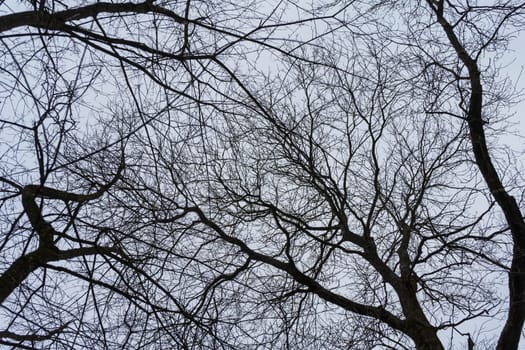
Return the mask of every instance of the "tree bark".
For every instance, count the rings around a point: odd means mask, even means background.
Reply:
[[[2,304],[7,297],[28,277],[28,275],[39,267],[41,263],[39,260],[40,255],[38,251],[34,252],[19,258],[0,276],[0,304]]]
[[[423,330],[419,332],[417,336],[415,334],[412,338],[415,344],[415,348],[418,350],[445,350],[440,340],[437,335],[437,331],[433,329],[428,330]]]

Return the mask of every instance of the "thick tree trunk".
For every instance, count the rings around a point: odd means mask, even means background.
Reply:
[[[525,319],[525,267],[524,244],[523,239],[525,236],[525,231],[520,234],[513,233],[514,244],[513,251],[513,258],[509,275],[509,311],[505,325],[500,335],[496,350],[518,349],[519,344]]]
[[[414,334],[412,338],[415,344],[415,348],[418,350],[444,350],[444,347],[441,342],[437,335],[437,331],[434,329],[427,329],[425,330],[421,330]]]
[[[483,102],[483,88],[481,80],[481,74],[476,59],[470,56],[454,31],[454,27],[443,17],[443,1],[436,1],[426,0],[436,13],[437,20],[443,29],[456,53],[467,69],[469,74],[471,90],[467,119],[472,148],[476,163],[492,195],[502,211],[511,232],[513,243],[513,253],[511,266],[508,278],[509,292],[509,309],[507,319],[498,341],[497,350],[513,350],[518,348],[523,326],[525,322],[525,221],[516,200],[507,190],[502,182],[490,156],[486,140],[482,116]]]
[[[38,253],[33,252],[16,260],[0,277],[0,304],[4,302],[7,297],[26,279],[28,275],[39,267],[38,257]]]

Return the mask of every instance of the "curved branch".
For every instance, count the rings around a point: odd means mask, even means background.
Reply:
[[[501,209],[509,226],[513,241],[513,254],[509,277],[509,313],[504,327],[499,339],[497,349],[517,349],[521,337],[521,333],[525,320],[525,261],[525,221],[515,198],[508,193],[503,184],[490,156],[485,135],[482,116],[483,100],[483,87],[481,81],[481,74],[476,59],[471,57],[455,33],[454,28],[443,16],[443,1],[439,2],[440,6],[434,8],[432,0],[427,1],[436,14],[437,21],[441,26],[455,52],[469,72],[470,85],[471,91],[467,119],[472,147],[477,165],[491,193]]]
[[[221,227],[211,220],[198,208],[195,207],[190,210],[197,214],[202,223],[206,225],[216,232],[222,239],[237,246],[251,259],[262,262],[287,273],[296,281],[308,287],[309,291],[315,294],[326,301],[339,306],[346,310],[362,315],[379,319],[395,329],[407,332],[409,327],[406,321],[396,316],[380,306],[371,306],[358,303],[331,291],[320,285],[317,281],[298,270],[293,263],[287,263],[267,255],[259,253],[248,247],[248,245],[239,239],[228,235]]]
[[[152,1],[147,1],[140,3],[133,3],[129,2],[123,3],[114,3],[100,2],[82,7],[65,10],[54,13],[50,13],[45,11],[28,11],[2,16],[0,18],[0,33],[9,30],[20,27],[30,26],[45,29],[60,29],[67,21],[76,21],[91,17],[96,17],[100,14],[105,13],[109,14],[140,13],[144,14],[152,12],[167,15],[175,21],[182,24],[186,22],[184,18],[179,16],[172,12],[161,7],[153,5]]]
[[[4,273],[0,277],[0,305],[30,274],[38,268],[44,266],[49,262],[71,259],[78,257],[99,254],[119,253],[118,248],[108,247],[101,247],[97,246],[80,248],[62,251],[41,245],[37,250],[16,259]]]

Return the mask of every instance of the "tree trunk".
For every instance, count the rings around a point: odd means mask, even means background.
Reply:
[[[519,206],[515,199],[507,190],[502,182],[491,158],[486,140],[482,117],[483,101],[483,88],[481,80],[481,73],[476,59],[470,56],[454,31],[454,26],[443,17],[443,1],[435,3],[430,0],[426,0],[434,10],[438,20],[458,56],[468,70],[471,88],[471,94],[467,116],[467,120],[472,147],[476,163],[490,191],[503,213],[512,235],[513,245],[513,253],[511,266],[509,274],[509,312],[505,324],[498,341],[497,350],[513,350],[518,348],[525,317],[525,222]]]
[[[513,254],[513,258],[509,275],[509,310],[506,322],[498,340],[497,350],[517,349],[520,341],[525,318],[525,288],[525,257],[523,253],[524,246],[523,237],[525,237],[525,232],[519,233],[512,232],[514,241]]]
[[[422,329],[424,330],[419,330],[412,335],[411,337],[415,344],[415,348],[418,350],[444,350],[444,347],[441,342],[437,335],[437,331],[434,329]]]

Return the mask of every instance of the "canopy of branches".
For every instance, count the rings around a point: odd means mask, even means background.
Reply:
[[[0,0],[0,344],[6,348],[79,349],[416,349],[517,349],[525,317],[525,226],[523,215],[525,189],[519,151],[499,142],[513,131],[508,121],[520,97],[515,78],[504,75],[505,51],[525,26],[525,3],[521,1],[432,0],[422,1],[228,1],[173,0],[119,1]]]

